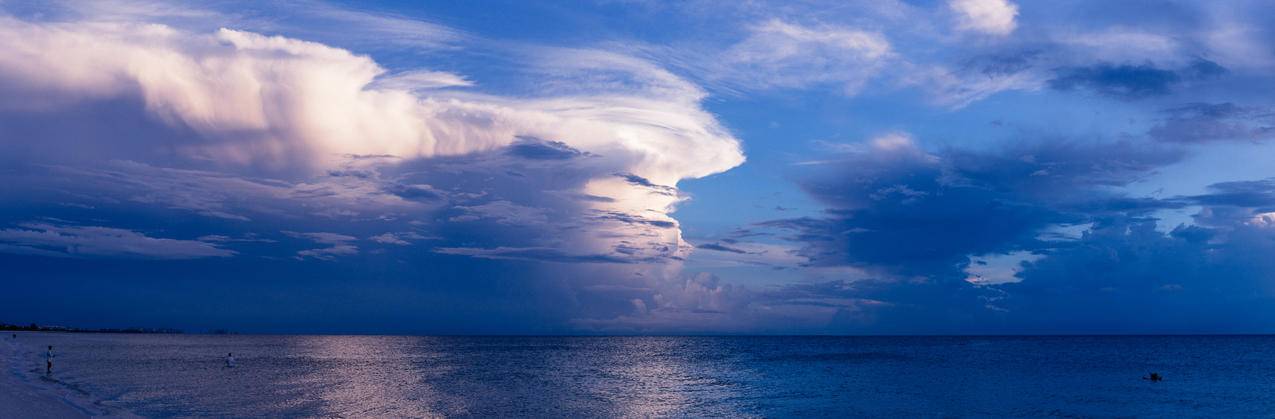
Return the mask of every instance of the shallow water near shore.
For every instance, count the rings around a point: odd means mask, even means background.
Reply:
[[[90,396],[98,405],[148,416],[327,416],[331,417],[406,416],[907,416],[1263,416],[1275,411],[1275,336],[1070,337],[491,337],[143,335],[24,333],[9,342],[4,373],[35,377],[42,375],[44,346],[55,345],[55,384]],[[1166,378],[1155,384],[1140,378],[1153,370]],[[226,369],[224,356],[234,352],[238,366]]]

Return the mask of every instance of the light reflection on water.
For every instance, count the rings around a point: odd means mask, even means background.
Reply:
[[[1275,410],[1275,338],[1267,337],[804,338],[620,337],[572,338],[537,337],[248,336],[21,334],[16,352],[1,344],[9,365],[32,365],[18,371],[33,377],[41,372],[43,345],[53,344],[58,354],[55,378],[91,394],[108,406],[121,406],[146,416],[389,417],[478,416],[593,417],[746,416],[911,416],[976,415],[1011,416],[1073,415],[1077,416],[1148,415],[1249,416]],[[1153,385],[1137,378],[1152,370],[1163,373],[1167,380]],[[237,368],[223,368],[225,353],[235,352]]]
[[[438,357],[421,339],[395,337],[343,336],[310,336],[301,338],[295,347],[297,351],[318,363],[327,364],[322,368],[315,368],[293,385],[302,388],[313,388],[324,405],[321,411],[344,416],[375,417],[430,417],[442,415],[432,409],[436,401],[445,398],[421,375],[425,369],[419,366],[433,364]]]

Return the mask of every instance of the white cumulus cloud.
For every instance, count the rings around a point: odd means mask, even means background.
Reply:
[[[948,4],[951,10],[956,13],[958,29],[979,32],[994,35],[1007,35],[1015,30],[1017,26],[1016,17],[1018,13],[1018,6],[1007,0],[950,0]]]

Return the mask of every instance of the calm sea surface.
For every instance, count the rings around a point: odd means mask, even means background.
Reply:
[[[62,334],[20,334],[16,352],[11,347],[2,373],[34,376],[43,369],[43,345],[54,344],[57,354],[56,381],[89,394],[105,405],[121,407],[146,416],[320,416],[329,417],[520,416],[585,417],[640,416],[1154,416],[1275,417],[1275,337],[563,337],[240,336]],[[1139,378],[1154,370],[1166,378],[1157,384]],[[224,355],[234,352],[238,367],[224,368]]]

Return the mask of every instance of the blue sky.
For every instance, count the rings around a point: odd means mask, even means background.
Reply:
[[[827,2],[210,2],[32,2],[0,0],[0,194],[0,262],[8,291],[0,296],[0,318],[8,322],[281,332],[432,333],[822,333],[1246,333],[1275,331],[1275,173],[1270,168],[1275,122],[1275,16],[1263,2],[1018,2],[1002,0]]]

